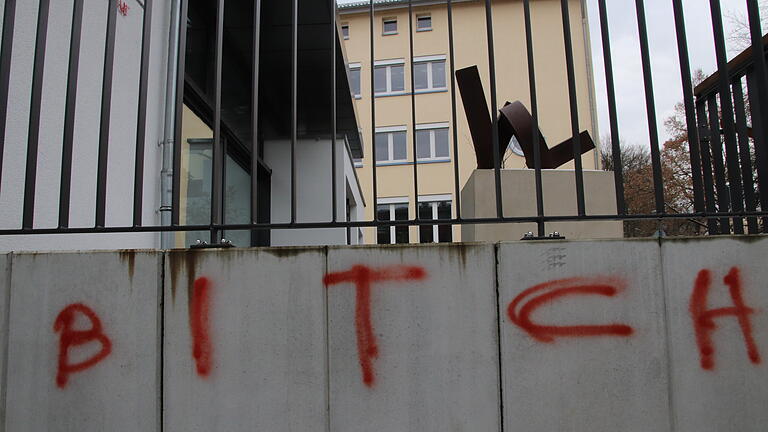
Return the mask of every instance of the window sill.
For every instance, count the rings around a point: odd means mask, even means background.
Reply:
[[[431,28],[425,28],[423,29],[417,29],[416,32],[426,32],[434,30]]]
[[[400,34],[397,32],[385,32],[381,34],[383,35],[381,36],[387,36]]]
[[[423,89],[417,90],[416,89],[415,94],[424,94],[437,93],[441,93],[448,92],[448,88],[436,88],[434,89]]]
[[[410,165],[413,163],[410,161],[378,161],[377,163],[376,161],[376,166],[395,166],[406,165]]]
[[[416,162],[419,164],[425,164],[444,163],[450,163],[452,159],[448,158],[437,158],[435,159],[420,159]]]
[[[441,93],[445,93],[449,91],[446,87],[441,89],[429,89],[417,90],[413,93],[404,91],[400,92],[384,93],[379,93],[375,94],[376,98],[382,97],[403,96],[408,96],[413,94],[417,95],[424,94]]]
[[[353,95],[353,98],[357,100],[362,99],[362,95]]]
[[[401,96],[410,94],[404,91],[399,91],[401,92],[381,93],[374,94],[376,98],[382,97]]]

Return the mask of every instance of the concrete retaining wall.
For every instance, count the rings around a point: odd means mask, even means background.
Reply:
[[[768,238],[514,243],[391,247],[255,249],[251,250],[37,254],[0,255],[0,371],[0,431],[54,430],[231,431],[632,431],[764,431],[768,422],[768,290],[765,285]]]

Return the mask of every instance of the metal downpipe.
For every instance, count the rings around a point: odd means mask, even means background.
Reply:
[[[175,120],[176,79],[178,66],[180,17],[180,0],[171,0],[171,23],[169,32],[168,61],[166,85],[166,94],[163,135],[161,143],[162,149],[161,190],[160,216],[162,226],[171,226],[172,197],[173,189],[173,155]],[[161,249],[168,249],[173,247],[174,232],[169,231],[161,233]]]

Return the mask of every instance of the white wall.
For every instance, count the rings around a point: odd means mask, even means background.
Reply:
[[[5,415],[0,408],[0,430],[7,432],[48,430],[149,431],[181,431],[396,431],[763,432],[768,421],[768,342],[767,237],[720,237],[716,238],[595,241],[545,241],[438,245],[287,248],[152,252],[13,254],[0,256],[0,323],[0,341],[9,340],[0,357],[0,395],[5,395]],[[63,308],[78,302],[88,306],[99,319],[101,333],[111,341],[111,352],[88,367],[70,374],[66,386],[56,386],[61,334],[53,325]],[[69,346],[69,363],[91,359],[101,346],[98,342]],[[91,329],[94,322],[78,312],[71,329]]]
[[[322,139],[313,140],[300,139],[296,145],[296,222],[331,222],[333,215],[332,199],[331,150],[330,140]],[[289,140],[273,140],[264,142],[264,160],[272,169],[271,184],[272,188],[271,223],[289,223],[291,219],[291,145]],[[357,203],[357,215],[352,217],[362,218],[362,196],[344,141],[337,139],[336,146],[336,198],[337,221],[346,221],[345,200],[347,188],[351,190]],[[282,230],[276,229],[271,231],[271,242],[272,246],[305,245],[346,245],[346,230],[342,228],[325,228],[323,229],[304,229]]]
[[[127,16],[118,14],[117,23],[107,184],[106,222],[108,226],[131,226],[132,214],[137,107],[143,9],[136,0],[125,0],[130,8]],[[102,0],[85,0],[73,155],[70,227],[90,227],[94,225],[99,124],[106,24],[107,2]],[[35,228],[51,228],[57,226],[65,102],[72,13],[72,1],[51,1],[46,54],[35,201]],[[27,141],[38,0],[24,0],[17,3],[9,101],[9,108],[0,196],[0,229],[21,228]],[[170,1],[154,1],[154,7],[147,110],[147,126],[144,165],[144,195],[143,224],[159,225],[161,151],[157,145],[162,136],[170,13]],[[0,250],[49,250],[139,248],[159,247],[159,235],[154,233],[141,234],[42,236],[3,236],[0,240]]]

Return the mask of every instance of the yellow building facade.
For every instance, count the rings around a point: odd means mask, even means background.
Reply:
[[[453,0],[452,5],[454,52],[455,65],[450,65],[448,14],[446,1],[413,1],[410,21],[407,0],[376,1],[373,22],[374,49],[371,57],[371,23],[369,2],[339,5],[339,21],[344,37],[344,47],[364,143],[364,159],[356,161],[359,179],[367,202],[366,218],[372,219],[376,211],[380,219],[411,220],[418,214],[421,219],[445,219],[456,215],[454,172],[459,171],[459,192],[477,165],[473,145],[459,93],[456,87],[456,125],[452,124],[450,71],[477,65],[487,98],[491,104],[485,0]],[[549,144],[553,145],[571,137],[571,116],[560,0],[531,0],[532,31],[540,127]],[[523,4],[521,0],[492,0],[492,10],[497,104],[519,100],[531,108]],[[597,141],[597,130],[587,11],[583,0],[569,0],[579,125]],[[436,226],[367,228],[364,233],[366,243],[386,243],[460,241],[460,227]],[[523,157],[509,150],[503,161],[503,168],[522,168],[526,165]],[[595,150],[581,156],[584,170],[599,169],[599,156]],[[375,163],[377,180],[376,200],[373,196],[373,167]],[[372,83],[374,87],[375,124],[371,114]],[[414,158],[418,177],[418,191],[414,186]],[[454,126],[458,140],[454,154]],[[413,35],[413,50],[410,49],[409,32]],[[415,91],[411,87],[412,68]],[[572,162],[561,168],[573,168]],[[372,151],[375,138],[377,152]]]

